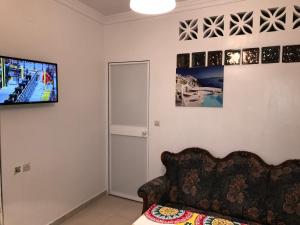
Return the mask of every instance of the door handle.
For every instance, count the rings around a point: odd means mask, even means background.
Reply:
[[[145,136],[143,137],[147,136],[148,132],[147,131],[143,131],[142,134],[142,136]]]

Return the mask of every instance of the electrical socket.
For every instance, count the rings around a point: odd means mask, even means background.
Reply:
[[[31,170],[31,164],[29,163],[27,163],[22,166],[22,170],[23,172],[27,172]]]
[[[22,170],[21,166],[16,166],[14,169],[14,175],[16,175],[22,172]]]

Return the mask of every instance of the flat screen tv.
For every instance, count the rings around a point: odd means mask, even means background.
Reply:
[[[4,56],[0,56],[0,105],[26,104],[35,103],[45,103],[58,102],[58,95],[57,64],[53,63],[22,59]]]

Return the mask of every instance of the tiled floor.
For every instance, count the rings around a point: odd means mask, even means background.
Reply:
[[[95,202],[91,203],[88,207],[84,209],[60,225],[131,225],[141,214],[142,207],[142,203],[140,203],[120,198],[111,196],[106,196],[101,198]]]

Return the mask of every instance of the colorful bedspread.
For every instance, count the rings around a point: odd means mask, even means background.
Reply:
[[[144,225],[149,224],[153,225],[157,224],[184,225],[248,225],[246,224],[237,222],[211,216],[202,214],[193,213],[185,210],[181,210],[173,208],[165,207],[158,205],[152,205],[144,214],[143,216],[134,223],[134,225]]]

